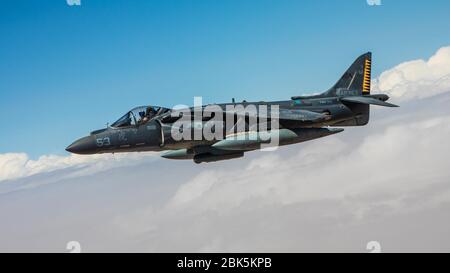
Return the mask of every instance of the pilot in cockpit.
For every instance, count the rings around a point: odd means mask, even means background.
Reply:
[[[142,125],[146,123],[155,117],[159,113],[163,111],[163,108],[159,107],[147,106],[149,107],[138,107],[133,109],[123,116],[118,120],[111,125],[113,127],[119,128],[132,126],[139,125],[137,126]]]
[[[157,113],[153,107],[147,107],[145,114],[144,113],[144,112],[141,112],[140,114],[142,113],[143,117],[142,118],[142,123],[145,123],[155,116]]]
[[[140,111],[142,112],[139,112],[139,117],[138,124],[143,124],[147,122],[148,120],[148,118],[145,112],[144,111]]]
[[[144,124],[148,122],[154,115],[151,107],[148,107],[144,110],[146,111],[142,111],[138,112],[139,117],[138,122],[138,124]]]

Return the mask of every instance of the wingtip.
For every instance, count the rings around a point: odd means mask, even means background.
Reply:
[[[382,106],[394,108],[400,107],[401,106],[390,103],[384,102],[384,105],[380,105]]]

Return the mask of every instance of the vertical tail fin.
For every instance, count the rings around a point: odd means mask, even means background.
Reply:
[[[371,81],[371,74],[372,56],[371,51],[358,57],[333,87],[324,94],[330,96],[348,97],[357,96],[370,95]],[[369,122],[370,114],[370,107],[368,104],[352,103],[346,104],[354,114],[355,118],[336,124],[336,126],[361,126],[365,125]]]
[[[358,57],[355,61],[347,70],[338,81],[331,89],[326,92],[328,96],[329,95],[351,94],[356,95],[370,95],[371,79],[371,72],[372,56],[371,51]],[[344,91],[352,91],[350,92],[346,92]]]

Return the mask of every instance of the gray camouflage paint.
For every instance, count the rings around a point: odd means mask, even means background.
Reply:
[[[226,103],[217,105],[223,110],[222,120],[224,125],[227,115],[232,115],[235,123],[240,117],[254,115],[259,119],[271,117],[258,112],[250,113],[229,112],[227,106],[242,106],[255,105],[257,110],[261,106],[265,106],[269,109],[273,106],[279,106],[279,145],[290,145],[342,132],[342,128],[331,127],[364,126],[369,122],[370,112],[370,105],[393,107],[397,106],[386,102],[390,98],[385,94],[370,95],[371,64],[372,60],[370,52],[359,56],[333,87],[319,95],[307,96],[297,96],[285,101],[257,102]],[[115,126],[119,121],[107,128],[95,131],[71,144],[66,150],[72,153],[83,154],[158,151],[168,151],[161,156],[171,159],[191,159],[197,163],[218,161],[242,157],[244,152],[260,149],[263,142],[258,135],[252,139],[226,138],[231,134],[236,132],[223,132],[222,139],[208,140],[204,138],[197,140],[175,140],[171,133],[177,118],[172,117],[175,111],[167,108],[149,106],[144,108],[136,108],[127,113],[122,119],[129,117],[128,122]],[[142,122],[131,123],[133,116],[149,117],[152,112],[151,118]],[[247,134],[253,134],[250,129],[246,128]],[[137,114],[135,109],[145,109]],[[208,120],[202,120],[203,126]],[[189,111],[195,112],[192,106]],[[204,105],[202,111],[207,110]]]

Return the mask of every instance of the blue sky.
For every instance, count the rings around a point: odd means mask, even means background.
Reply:
[[[374,7],[367,5],[365,0],[338,1],[269,1],[265,0],[219,1],[190,0],[166,1],[82,0],[82,6],[68,6],[64,0],[34,1],[1,0],[0,13],[0,121],[2,125],[0,136],[0,152],[25,152],[34,157],[44,154],[65,154],[64,148],[74,140],[113,121],[134,106],[147,104],[171,107],[177,104],[193,104],[193,96],[203,96],[205,103],[224,102],[232,99],[263,100],[287,99],[292,95],[324,90],[335,82],[349,64],[360,54],[370,50],[374,52],[374,76],[403,61],[430,57],[438,48],[450,44],[449,0],[430,1],[384,0],[382,6]]]

